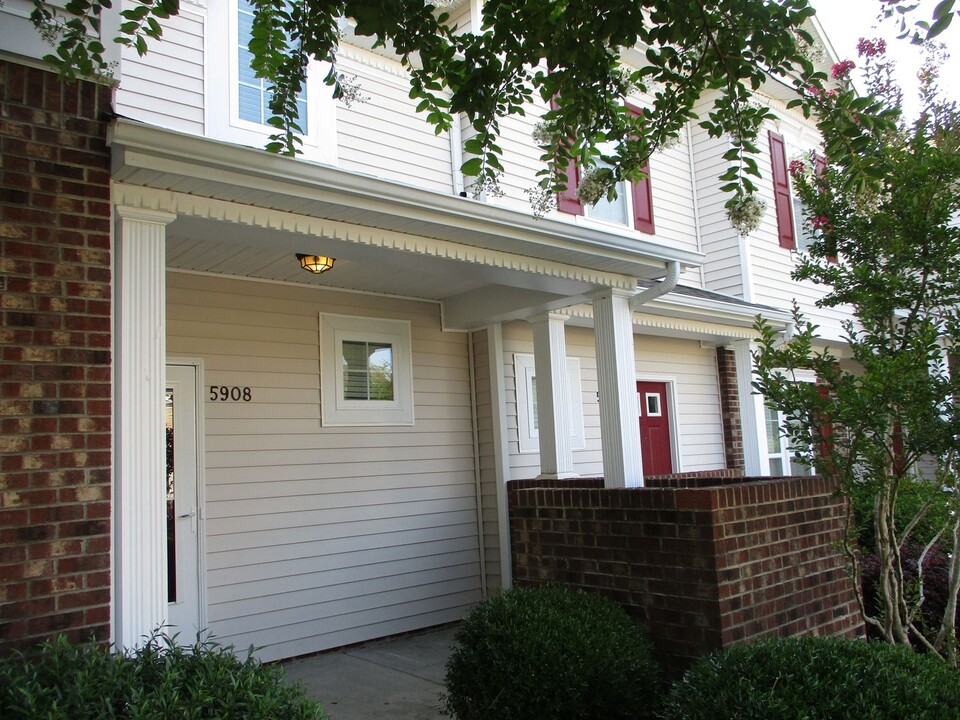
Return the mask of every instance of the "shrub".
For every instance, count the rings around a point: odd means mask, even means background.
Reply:
[[[187,648],[174,645],[170,639],[157,634],[143,647],[127,653],[114,653],[98,645],[73,645],[62,636],[43,645],[35,655],[14,654],[0,661],[0,716],[6,720],[41,718],[48,720],[90,720],[104,718],[156,720],[175,718],[216,718],[223,720],[322,720],[326,717],[318,703],[307,698],[300,689],[288,686],[279,665],[264,665],[251,657],[241,662],[232,651],[208,640]]]
[[[569,720],[610,720],[648,717],[658,701],[658,670],[649,644],[639,627],[621,608],[611,602],[585,592],[549,587],[514,588],[478,605],[462,623],[455,637],[456,645],[446,667],[445,713],[461,720],[542,720],[547,717]]]
[[[740,720],[797,720],[813,718],[820,720],[937,720],[960,717],[960,673],[931,656],[918,654],[905,647],[878,642],[820,637],[781,638],[736,646],[698,661],[670,690],[663,714],[664,720],[716,720],[720,718],[736,718]]]

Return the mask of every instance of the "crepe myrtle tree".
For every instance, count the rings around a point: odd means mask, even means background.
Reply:
[[[409,71],[410,95],[438,133],[449,129],[462,113],[473,127],[465,146],[464,174],[474,178],[474,191],[494,190],[502,170],[501,149],[497,143],[503,117],[525,114],[535,96],[552,104],[535,134],[543,153],[538,187],[530,191],[535,207],[547,210],[555,193],[565,189],[567,165],[575,159],[592,179],[590,201],[614,194],[617,181],[640,179],[646,158],[672,140],[694,118],[712,135],[729,137],[728,170],[722,177],[731,208],[755,193],[757,138],[761,124],[773,115],[766,105],[750,102],[751,94],[771,79],[796,87],[826,89],[830,81],[808,58],[813,39],[803,25],[815,13],[805,0],[486,0],[482,6],[482,26],[462,33],[450,19],[443,0],[252,0],[255,14],[250,45],[253,70],[271,84],[274,135],[267,149],[294,154],[298,146],[297,103],[311,59],[327,63],[326,81],[336,98],[344,93],[343,76],[336,68],[342,18],[352,18],[357,34],[373,37],[376,45],[390,47]],[[47,58],[67,77],[108,72],[100,20],[115,0],[68,0],[65,4],[34,0],[33,21],[55,48]],[[835,104],[847,110],[823,119],[824,129],[842,140],[833,159],[845,167],[851,184],[869,182],[869,165],[862,162],[868,130],[884,122],[880,106],[843,88]],[[140,0],[121,11],[119,42],[146,53],[148,40],[162,37],[161,21],[179,12],[179,0]],[[625,98],[639,92],[651,100],[639,116],[624,105]],[[621,59],[626,51],[643,53],[642,68],[630,67]],[[694,110],[703,98],[713,99],[709,111],[698,118]],[[810,96],[806,93],[797,103],[810,111]]]
[[[878,0],[882,7],[880,13],[882,17],[895,19],[899,24],[901,38],[910,37],[913,42],[920,43],[932,40],[940,35],[949,28],[953,21],[955,16],[960,16],[960,4],[955,0],[933,0],[933,2],[922,2],[918,0],[908,0],[901,2],[894,0]],[[912,20],[915,11],[925,12],[928,5],[934,5],[929,19]],[[921,6],[926,6],[921,10]]]
[[[937,90],[937,53],[918,74],[922,112],[912,123],[900,118],[895,129],[872,132],[868,153],[878,172],[880,184],[864,191],[849,188],[842,180],[843,169],[816,156],[790,162],[793,184],[803,203],[806,226],[816,239],[807,252],[799,253],[793,277],[825,288],[819,307],[844,309],[853,318],[843,324],[847,346],[842,362],[818,339],[817,329],[794,308],[796,331],[785,342],[761,319],[756,323],[761,339],[754,359],[757,378],[755,389],[786,416],[785,433],[801,459],[821,473],[835,477],[847,497],[872,497],[874,545],[879,559],[879,612],[868,598],[858,597],[866,619],[888,642],[919,645],[957,665],[955,621],[960,572],[960,368],[956,363],[960,339],[960,117],[956,104],[942,99]],[[949,559],[947,605],[935,628],[922,618],[924,558],[936,545],[946,549]],[[872,93],[899,111],[901,92],[893,83],[883,41],[860,40],[859,52]],[[916,580],[905,574],[899,556],[909,542],[923,547]],[[851,541],[846,549],[860,592],[859,557]],[[904,493],[919,486],[925,492],[921,503],[907,503]],[[818,382],[792,382],[798,370],[814,371]],[[834,69],[842,78],[853,68],[849,60]],[[820,112],[830,112],[830,97],[822,101]]]

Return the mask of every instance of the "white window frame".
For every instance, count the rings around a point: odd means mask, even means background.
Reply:
[[[539,431],[535,424],[535,413],[536,407],[533,390],[533,384],[536,374],[533,355],[515,354],[514,359],[517,405],[519,453],[539,453]],[[566,357],[566,367],[570,396],[568,406],[568,422],[570,427],[572,448],[577,451],[586,448],[584,425],[584,418],[581,385],[581,370],[580,357]]]
[[[411,426],[415,424],[413,394],[411,326],[409,321],[380,319],[328,314],[320,314],[321,386],[322,426]],[[392,400],[348,400],[343,397],[342,344],[346,341],[370,342],[390,345],[393,365],[394,396]]]
[[[793,468],[800,465],[794,460],[794,453],[789,441],[789,437],[786,433],[786,426],[787,422],[784,413],[764,403],[764,412],[762,417],[764,449],[764,456],[766,460],[767,470],[766,474],[772,477],[772,470],[770,466],[770,460],[779,458],[784,476],[794,475]],[[767,416],[768,410],[776,412],[778,425],[780,452],[769,452],[770,437]],[[815,383],[817,379],[814,371],[804,370],[797,370],[789,373],[781,372],[785,382],[798,382]],[[806,474],[812,476],[816,470],[810,466],[801,466],[807,468]]]
[[[238,29],[238,0],[226,0],[209,4],[206,27],[205,80],[205,133],[207,137],[262,149],[276,130],[270,126],[244,120],[239,117],[239,85],[237,37]],[[304,159],[331,164],[337,164],[336,103],[329,88],[320,81],[328,69],[327,63],[313,62],[308,73],[305,89],[308,106],[307,123],[302,136],[301,155]]]

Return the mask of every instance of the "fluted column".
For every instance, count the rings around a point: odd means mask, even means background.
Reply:
[[[755,345],[749,341],[740,341],[732,345],[734,351],[736,368],[738,396],[740,406],[744,461],[744,471],[747,477],[765,476],[769,474],[769,460],[766,450],[766,431],[763,399],[761,395],[754,393],[753,386],[754,379],[752,353]]]
[[[116,367],[117,387],[115,418],[117,442],[115,472],[115,586],[114,637],[117,646],[128,648],[140,643],[143,637],[165,622],[167,605],[166,573],[166,499],[164,398],[165,390],[165,226],[176,217],[168,213],[117,206],[117,224]]]
[[[541,469],[540,478],[563,478],[578,477],[573,468],[573,455],[571,438],[569,377],[566,366],[566,351],[564,327],[567,317],[557,313],[547,313],[529,320],[533,326],[539,434],[540,463]]]
[[[632,293],[612,289],[593,298],[593,310],[597,361],[603,466],[606,487],[640,487],[643,482],[639,427],[639,409],[637,400],[632,315],[628,300]]]

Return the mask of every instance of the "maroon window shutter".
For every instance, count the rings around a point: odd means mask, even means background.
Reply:
[[[655,234],[653,202],[652,197],[652,186],[650,174],[650,164],[648,159],[640,169],[645,176],[642,180],[632,183],[632,192],[634,223],[634,228],[644,233]],[[643,116],[643,110],[627,102],[626,106],[634,116]]]
[[[770,131],[769,136],[773,180],[774,184],[775,205],[780,247],[792,250],[796,248],[796,241],[792,210],[792,202],[787,167],[784,141],[782,136]]]
[[[580,179],[580,171],[574,160],[571,160],[565,170],[566,184],[566,188],[563,192],[558,193],[557,202],[557,208],[561,212],[578,215],[583,215],[583,206],[577,195],[577,190]],[[554,100],[550,100],[550,108],[555,110],[557,106]]]
[[[641,171],[647,175],[643,179],[632,183],[633,212],[635,229],[645,233],[654,234],[655,232],[651,181],[649,160],[642,166]]]

